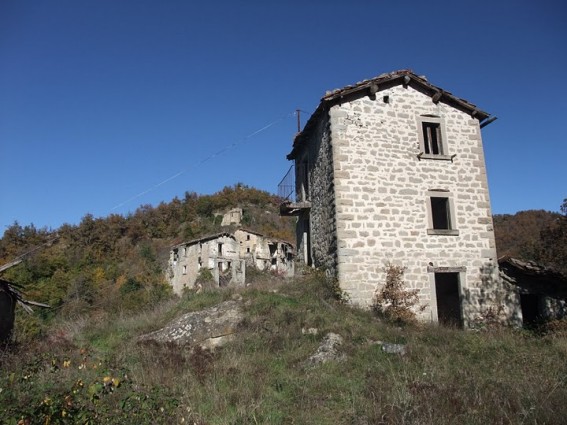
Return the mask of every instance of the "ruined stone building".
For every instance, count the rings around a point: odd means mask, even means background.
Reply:
[[[287,277],[293,276],[294,270],[293,254],[294,248],[290,243],[265,236],[257,232],[250,230],[239,228],[232,233],[224,232],[204,237],[176,245],[171,249],[167,273],[167,277],[172,286],[175,293],[181,294],[184,288],[193,289],[200,273],[205,269],[209,270],[216,285],[220,286],[235,285],[244,285],[246,281],[246,267],[252,267],[264,271],[271,271]]]
[[[495,119],[474,105],[432,84],[424,77],[407,70],[386,74],[326,93],[301,132],[297,134],[287,158],[294,161],[294,166],[280,184],[280,196],[289,197],[281,206],[281,215],[297,215],[298,258],[305,263],[326,269],[328,275],[335,278],[354,304],[364,307],[370,306],[377,289],[385,282],[385,266],[390,263],[405,266],[404,279],[411,288],[418,289],[421,303],[426,306],[421,318],[425,320],[451,322],[466,326],[492,302],[498,285],[497,260],[481,133],[481,128]]]

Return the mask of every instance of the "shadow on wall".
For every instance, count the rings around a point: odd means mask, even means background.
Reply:
[[[465,326],[471,328],[480,328],[506,325],[511,326],[522,326],[522,319],[519,295],[513,286],[501,279],[498,266],[489,262],[480,268],[481,278],[481,285],[477,288],[468,288],[464,289],[463,309],[465,320]]]

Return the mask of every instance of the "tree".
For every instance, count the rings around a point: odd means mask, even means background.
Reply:
[[[567,276],[567,197],[560,208],[561,214],[555,221],[542,231],[540,235],[542,247],[538,261],[545,265],[555,269],[563,274]]]

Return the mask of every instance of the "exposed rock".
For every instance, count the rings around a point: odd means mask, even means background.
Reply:
[[[137,341],[152,341],[158,343],[174,343],[180,345],[198,345],[203,348],[212,349],[221,345],[232,339],[237,331],[237,328],[243,317],[239,301],[231,300],[200,311],[188,313],[173,321],[161,329],[139,337]]]
[[[318,333],[318,329],[316,328],[302,328],[301,332],[305,335],[317,335]]]
[[[338,350],[343,341],[342,337],[340,335],[333,333],[328,333],[324,338],[316,352],[306,360],[305,365],[310,366],[316,365],[330,361],[340,361],[344,360],[346,356]]]
[[[389,354],[398,354],[402,356],[406,355],[407,353],[407,345],[403,344],[399,344],[389,343],[381,341],[369,341],[369,344],[374,345],[379,345],[382,347],[382,351]]]
[[[402,356],[403,356],[407,353],[406,346],[407,345],[402,344],[382,343],[382,350],[387,353],[392,354],[398,354]]]

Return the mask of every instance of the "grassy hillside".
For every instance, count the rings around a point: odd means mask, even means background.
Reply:
[[[245,289],[230,289],[199,294],[188,293],[181,299],[167,299],[135,313],[101,310],[97,316],[77,316],[72,319],[56,321],[42,337],[16,346],[17,350],[2,356],[0,378],[0,423],[94,423],[298,424],[561,424],[567,415],[567,362],[567,339],[558,333],[539,336],[521,331],[498,329],[482,332],[470,332],[427,326],[421,328],[393,326],[378,320],[372,313],[351,308],[336,301],[319,274],[310,274],[291,282],[270,278]],[[233,298],[236,292],[243,298],[245,317],[237,339],[215,352],[136,343],[137,336],[161,327],[173,318]],[[329,331],[345,338],[340,350],[347,356],[343,361],[308,367],[304,363]],[[407,355],[386,354],[378,341],[406,344]],[[317,335],[301,332],[307,328],[317,328]]]

